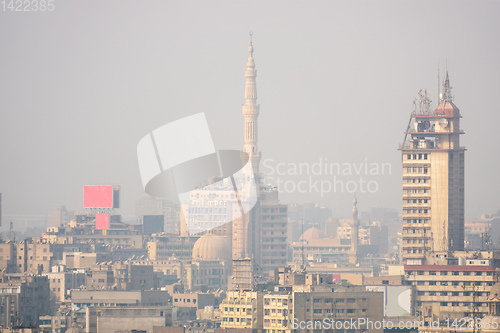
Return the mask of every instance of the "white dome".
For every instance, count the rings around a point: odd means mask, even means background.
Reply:
[[[231,252],[228,246],[226,240],[222,237],[211,233],[203,235],[200,239],[198,239],[194,245],[192,253],[192,259],[217,260],[227,260],[231,259]]]

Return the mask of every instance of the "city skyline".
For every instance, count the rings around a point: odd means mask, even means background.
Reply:
[[[500,178],[496,131],[495,93],[500,89],[500,45],[498,41],[500,3],[438,2],[208,2],[165,2],[24,0],[6,0],[0,4],[0,28],[12,33],[0,35],[3,51],[0,64],[0,175],[0,329],[0,333],[20,329],[24,332],[151,333],[222,333],[228,330],[242,332],[287,333],[305,329],[323,333],[336,331],[363,332],[475,331],[500,333]]]
[[[4,120],[0,126],[2,164],[0,186],[5,214],[47,214],[51,208],[63,205],[76,212],[82,208],[82,185],[99,184],[118,184],[122,186],[121,212],[125,215],[135,214],[135,202],[143,195],[135,154],[135,144],[141,135],[164,123],[205,111],[217,148],[240,149],[243,145],[243,119],[241,111],[249,30],[253,32],[261,109],[259,147],[262,152],[261,172],[267,172],[264,163],[275,166],[279,163],[312,165],[321,159],[356,167],[363,163],[391,164],[390,174],[368,176],[379,185],[376,193],[357,193],[361,212],[375,206],[400,210],[401,184],[400,154],[396,150],[402,139],[401,130],[406,124],[419,89],[427,89],[435,109],[437,98],[437,69],[440,62],[442,79],[447,66],[455,94],[455,101],[463,113],[464,145],[468,148],[465,169],[465,216],[470,217],[498,211],[500,175],[494,172],[500,157],[490,151],[495,142],[495,122],[500,118],[494,111],[494,92],[500,88],[495,80],[500,69],[497,61],[500,50],[495,42],[498,25],[493,14],[498,5],[490,2],[481,8],[470,3],[452,4],[343,3],[319,4],[305,12],[302,4],[294,3],[283,9],[276,3],[264,8],[261,2],[249,9],[239,3],[216,7],[152,4],[168,11],[168,20],[155,13],[149,22],[137,28],[129,21],[144,12],[125,1],[114,27],[105,19],[112,9],[110,3],[100,4],[102,11],[92,11],[80,3],[61,3],[52,14],[3,15],[0,27],[16,32],[1,37],[7,51],[0,67],[1,107]],[[331,193],[323,196],[313,191],[282,191],[281,202],[314,202],[332,208],[335,216],[349,216],[353,194],[348,191]],[[305,175],[283,177],[284,181],[299,182],[309,178]],[[94,21],[76,20],[81,10],[87,11]],[[333,181],[332,175],[319,175],[319,180]],[[39,55],[36,64],[29,60],[32,53]],[[214,17],[203,17],[204,10],[210,10]],[[341,177],[344,183],[360,177]],[[244,7],[241,22],[235,15]],[[317,15],[323,19],[317,21],[306,15]],[[224,25],[237,27],[229,32]],[[358,12],[358,16],[340,14]]]

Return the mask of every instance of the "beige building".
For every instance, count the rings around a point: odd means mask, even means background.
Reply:
[[[292,330],[290,321],[293,317],[295,312],[294,294],[269,294],[264,296],[263,312],[264,310],[263,319],[263,328],[264,332],[269,333],[273,332],[278,333],[290,333]]]
[[[215,304],[215,294],[211,293],[173,293],[172,296],[172,305],[175,307],[194,307],[197,309],[203,309],[207,306],[213,307]]]
[[[374,323],[381,323],[383,319],[383,293],[367,291],[363,286],[337,286],[333,287],[324,285],[311,286],[294,286],[293,300],[294,304],[294,313],[288,315],[288,322],[293,324],[289,329],[298,329],[295,325],[301,322],[305,322],[305,328],[310,323],[323,322],[313,330],[320,332],[328,332],[344,330],[346,332],[383,332],[383,328]],[[329,318],[328,323],[330,326],[324,324],[323,319]],[[364,323],[358,321],[361,318],[368,320]],[[367,322],[373,322],[372,326]],[[353,321],[357,324],[352,325]]]
[[[50,294],[50,299],[56,302],[66,302],[70,295],[69,291],[73,289],[78,289],[86,286],[87,282],[87,277],[85,273],[81,272],[70,271],[66,271],[63,266],[53,266],[52,272],[45,274],[49,280]]]
[[[496,281],[495,269],[487,259],[467,260],[467,264],[459,265],[405,265],[406,281],[415,287],[415,314],[427,320],[442,320],[476,316],[478,318],[485,316],[489,311],[488,299],[492,287]]]
[[[40,271],[50,271],[50,266],[51,268],[53,254],[51,250],[50,244],[44,242],[39,238],[34,237],[32,238],[26,238],[19,243],[14,244],[15,249],[11,254],[15,253],[15,258],[16,272],[22,273],[25,272],[29,272],[34,273]]]
[[[6,243],[0,243],[0,270],[4,271],[8,273],[13,273],[17,271],[16,248],[17,250],[16,244],[11,242]]]
[[[105,333],[128,332],[142,332],[151,333],[155,332],[154,327],[158,328],[162,327],[171,326],[175,318],[175,314],[171,306],[134,306],[126,308],[106,307],[95,308],[91,307],[85,309],[86,327],[85,333]]]
[[[243,329],[262,330],[266,333],[288,333],[293,331],[328,332],[339,331],[350,332],[382,332],[381,327],[372,327],[367,323],[363,325],[349,326],[351,322],[363,318],[373,322],[382,322],[383,316],[383,293],[367,291],[363,286],[342,285],[333,283],[332,274],[316,274],[293,272],[286,268],[276,269],[275,278],[276,287],[274,292],[254,292],[234,291],[228,292],[226,298],[219,306],[222,319],[221,328],[226,329]],[[332,327],[337,320],[342,327]],[[330,326],[325,325],[325,318]],[[314,330],[307,326],[314,325]],[[344,321],[350,323],[344,325]]]
[[[436,251],[463,250],[464,246],[464,156],[465,148],[460,146],[460,135],[464,133],[460,128],[460,111],[452,102],[451,88],[447,72],[443,87],[443,95],[436,110],[430,111],[430,97],[425,93],[420,93],[419,99],[415,102],[416,108],[412,113],[408,127],[405,133],[405,140],[400,149],[402,153],[403,177],[403,213],[402,256],[405,264],[411,264],[415,265],[424,264],[426,253]]]
[[[202,235],[190,236],[183,236],[162,234],[153,237],[152,241],[147,243],[148,256],[149,260],[158,261],[165,261],[171,259],[179,259],[177,260],[191,259],[193,247],[195,243],[200,237]]]
[[[72,252],[63,252],[62,264],[64,265],[69,269],[78,269],[91,268],[100,263],[106,261],[111,261],[111,255],[108,253],[94,253]]]
[[[73,212],[67,210],[65,206],[60,206],[62,207],[51,209],[50,212],[49,216],[50,226],[53,227],[59,227],[65,225],[67,225],[70,221],[73,215],[74,215]]]
[[[289,333],[293,331],[305,331],[310,324],[316,328],[309,330],[317,332],[331,332],[344,330],[344,332],[383,332],[381,328],[372,327],[367,324],[357,325],[358,318],[364,318],[373,322],[382,322],[383,316],[383,292],[367,292],[364,287],[350,287],[318,285],[298,285],[293,287],[293,292],[271,293],[263,295],[258,292],[228,292],[227,297],[220,306],[222,320],[221,327],[225,329],[248,329],[257,330],[261,329],[266,333]],[[352,321],[356,322],[356,327],[350,326]],[[332,325],[344,325],[336,327]]]
[[[156,272],[163,273],[163,275],[172,279],[178,279],[186,283],[185,279],[186,275],[184,266],[186,266],[184,262],[180,260],[132,260],[133,264],[138,266],[143,265],[153,265],[153,271]],[[192,254],[192,248],[191,251]]]
[[[221,323],[221,328],[226,329],[236,328],[243,329],[263,329],[263,293],[259,292],[245,291],[228,291],[226,297],[219,306],[221,313],[222,322]]]
[[[293,262],[302,264],[303,259],[307,265],[308,262],[335,263],[347,263],[349,260],[349,255],[351,248],[351,244],[350,240],[337,238],[309,238],[305,237],[305,238],[297,242],[291,244],[293,258]]]
[[[270,273],[276,268],[286,265],[288,253],[287,232],[288,221],[287,220],[287,205],[283,205],[279,203],[278,195],[278,191],[268,188],[261,188],[260,197],[260,230],[261,234],[260,239],[260,259],[258,260],[263,272]]]
[[[67,329],[71,326],[70,318],[66,316],[60,315],[51,316],[49,315],[39,316],[39,325],[40,329],[44,332],[51,332],[60,333],[64,332],[68,333]]]
[[[101,234],[97,234],[77,235],[73,236],[74,242],[77,243],[93,243],[101,245],[110,246],[120,246],[132,248],[141,249],[143,245],[143,236],[139,234],[130,234],[127,229],[126,231],[109,229],[110,230],[101,230]]]
[[[168,306],[168,301],[169,297],[168,292],[155,290],[141,291],[113,291],[97,290],[93,291],[85,290],[71,290],[71,300],[73,305],[81,309],[84,309],[88,307],[117,307],[144,306],[148,307],[155,306]]]

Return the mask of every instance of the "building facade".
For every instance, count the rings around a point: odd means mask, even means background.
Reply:
[[[47,277],[41,276],[14,274],[10,275],[3,275],[0,285],[0,327],[7,328],[18,326],[30,327],[38,325],[39,316],[48,314],[50,308],[49,293],[49,283]]]
[[[460,111],[453,103],[448,75],[447,73],[443,86],[443,93],[439,105],[434,111],[430,110],[430,99],[426,92],[420,94],[410,118],[404,141],[400,148],[402,155],[403,177],[403,214],[402,257],[405,264],[423,264],[427,253],[437,251],[446,251],[463,250],[464,246],[464,158],[465,148],[460,146],[460,135],[464,133],[460,128]]]

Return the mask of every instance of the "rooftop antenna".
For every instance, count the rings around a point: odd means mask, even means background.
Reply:
[[[306,270],[305,264],[304,247],[304,239],[301,239],[301,248],[302,266],[302,272],[305,272]],[[302,225],[301,223],[302,231],[301,238],[303,237],[304,231],[304,220],[302,217]]]
[[[445,222],[443,219],[443,244],[447,244],[446,229]],[[448,246],[450,245],[449,243]]]
[[[438,59],[438,106],[440,103],[442,98],[440,90],[441,81],[440,80],[440,62]]]
[[[250,40],[250,44],[252,44],[252,40],[253,32],[251,31],[249,32]]]

